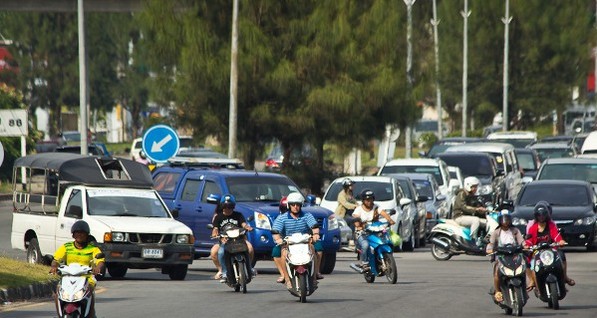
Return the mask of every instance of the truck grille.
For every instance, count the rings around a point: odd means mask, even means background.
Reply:
[[[172,243],[173,235],[171,234],[165,234],[143,233],[128,233],[128,241],[132,243]]]

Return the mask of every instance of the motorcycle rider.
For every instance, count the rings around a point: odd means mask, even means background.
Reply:
[[[278,269],[282,269],[281,276],[282,279],[278,278],[279,283],[285,282],[288,289],[291,289],[292,287],[284,260],[286,259],[287,252],[287,248],[282,249],[280,244],[283,244],[283,237],[298,233],[304,234],[312,232],[312,239],[310,245],[311,250],[316,255],[315,260],[316,279],[324,279],[319,271],[323,248],[320,238],[319,225],[311,213],[302,211],[302,206],[305,200],[300,192],[292,192],[287,197],[288,212],[281,214],[276,218],[272,227],[273,238],[276,245],[273,249],[272,256]]]
[[[535,223],[527,230],[527,239],[525,243],[525,248],[545,242],[550,243],[555,242],[561,247],[567,244],[559,232],[556,224],[551,220],[552,208],[549,202],[543,200],[538,202],[537,202],[534,208],[534,217]],[[566,284],[573,287],[576,282],[567,275],[567,264],[566,257],[562,249],[558,249],[563,267],[563,274]],[[535,272],[532,272],[532,283],[526,288],[529,291],[533,290],[537,284]],[[531,263],[531,268],[533,267],[533,263]]]
[[[244,217],[241,213],[234,211],[236,203],[235,197],[229,193],[221,197],[220,204],[222,211],[214,216],[213,221],[213,227],[211,236],[215,238],[219,237],[220,231],[221,228],[228,224],[233,224],[242,228],[248,231],[252,231],[252,226],[248,225]],[[220,282],[225,283],[227,272],[224,257],[224,247],[226,242],[226,238],[220,238],[220,241],[217,247],[212,247],[211,256],[212,260],[219,272],[221,269]],[[254,256],[254,252],[252,244],[247,240],[246,242],[249,252],[250,259],[252,260]],[[256,271],[252,269],[254,276]]]
[[[471,238],[477,241],[478,230],[480,226],[486,226],[485,214],[488,210],[484,207],[473,207],[470,203],[475,196],[480,183],[479,179],[473,176],[470,176],[464,179],[464,189],[459,190],[456,195],[453,207],[453,218],[460,226],[470,227]]]
[[[351,229],[354,237],[355,228],[354,221],[352,216],[353,212],[358,206],[357,202],[353,194],[353,190],[355,182],[349,178],[343,179],[342,185],[343,189],[338,193],[337,199],[338,205],[334,213],[337,217],[345,219],[348,225]],[[354,240],[353,242],[349,242],[349,246],[350,245],[354,244]]]
[[[87,266],[94,260],[95,266],[92,266],[93,275],[87,275],[87,279],[92,293],[94,292],[96,281],[94,275],[98,275],[102,273],[104,268],[105,258],[96,259],[95,256],[103,252],[89,240],[90,228],[87,222],[82,220],[78,220],[71,226],[71,231],[74,242],[68,242],[59,247],[54,254],[51,265],[50,274],[57,274],[59,264],[64,263],[67,265],[76,263]],[[90,308],[90,317],[95,317],[95,297],[92,297],[92,302]],[[55,305],[58,313],[58,295],[54,294]]]
[[[364,230],[369,224],[380,219],[380,217],[384,217],[390,225],[394,225],[395,223],[387,212],[374,204],[375,196],[374,191],[365,188],[360,195],[362,201],[362,205],[356,208],[353,214],[355,221],[355,227],[357,238],[357,243],[361,250],[360,258],[361,262],[361,267],[365,267],[368,266],[367,251],[369,246],[366,233]]]
[[[516,227],[512,227],[511,224],[512,220],[508,210],[503,210],[498,217],[499,227],[492,233],[486,249],[487,254],[493,253],[495,247],[504,246],[509,244],[514,245],[524,245],[524,239],[520,231]],[[497,302],[503,302],[503,295],[500,289],[498,274],[498,266],[495,262],[493,271],[494,297]],[[527,266],[527,276],[530,274],[530,270]]]

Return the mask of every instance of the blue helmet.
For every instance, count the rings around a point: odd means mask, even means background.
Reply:
[[[234,208],[236,204],[236,201],[234,196],[230,194],[225,194],[227,195],[223,195],[220,200],[220,205],[221,203],[222,208],[231,207],[229,208]]]

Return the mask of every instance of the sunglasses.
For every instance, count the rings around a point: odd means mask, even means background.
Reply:
[[[289,206],[301,206],[301,204],[299,203],[289,203]]]

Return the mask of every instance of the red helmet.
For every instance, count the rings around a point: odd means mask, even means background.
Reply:
[[[279,209],[280,213],[284,213],[287,212],[288,208],[287,201],[287,196],[283,196],[280,201],[279,204]]]

